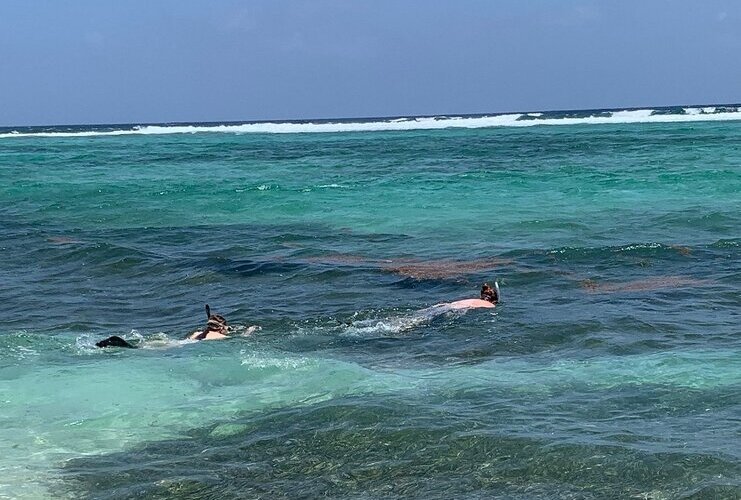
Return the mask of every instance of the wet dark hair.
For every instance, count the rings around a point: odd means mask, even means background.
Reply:
[[[222,316],[218,314],[213,314],[215,315],[211,315],[208,319],[208,323],[216,323],[220,324],[224,326],[227,326],[227,322],[225,318]]]
[[[227,323],[226,319],[221,315],[217,314],[211,314],[210,306],[206,303],[205,307],[207,318],[207,324],[213,324],[214,326],[219,325],[226,327]]]
[[[494,304],[498,303],[499,297],[496,289],[491,287],[488,283],[484,283],[481,288],[480,296],[481,300],[485,300]]]

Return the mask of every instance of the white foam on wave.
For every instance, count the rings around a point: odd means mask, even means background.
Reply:
[[[373,121],[271,122],[212,125],[155,125],[139,126],[128,129],[100,131],[30,132],[20,132],[15,130],[7,133],[0,133],[0,138],[51,137],[55,138],[136,135],[193,134],[202,133],[222,133],[243,134],[258,133],[269,134],[362,132],[428,130],[459,128],[526,127],[542,125],[574,125],[695,122],[700,121],[728,121],[741,120],[741,109],[733,107],[719,111],[716,107],[684,108],[684,113],[656,114],[654,109],[644,109],[603,112],[590,116],[574,117],[548,117],[544,113],[505,114],[473,117],[469,116],[415,117]]]
[[[702,107],[698,108],[692,107],[683,108],[684,113],[688,115],[706,115],[719,114],[723,114],[723,112],[718,113],[716,107]]]

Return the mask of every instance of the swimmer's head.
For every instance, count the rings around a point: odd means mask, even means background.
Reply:
[[[225,322],[220,321],[212,317],[212,318],[207,321],[206,330],[208,331],[212,331],[224,334],[228,331],[228,327]]]
[[[208,319],[209,322],[214,322],[225,325],[226,327],[227,323],[227,322],[225,318],[221,315],[217,314],[212,314]]]
[[[206,305],[207,320],[206,331],[216,331],[225,335],[229,328],[226,319],[222,315],[216,314],[211,314],[210,307]]]
[[[496,289],[491,287],[488,283],[484,283],[481,288],[480,296],[481,300],[485,300],[493,304],[497,304],[499,300],[499,297]]]

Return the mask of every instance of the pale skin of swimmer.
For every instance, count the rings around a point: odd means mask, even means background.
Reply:
[[[489,308],[494,308],[498,300],[499,296],[498,285],[495,284],[496,290],[491,287],[487,284],[483,284],[481,292],[481,298],[477,299],[466,299],[444,304],[437,304],[447,306],[453,309]],[[485,297],[489,300],[484,300]]]
[[[195,340],[220,340],[230,338],[230,336],[226,333],[228,330],[227,326],[222,328],[214,329],[209,329],[203,337],[203,331],[198,331],[194,332],[188,336],[188,339]],[[244,331],[241,335],[250,335],[259,328],[256,326],[251,326]]]
[[[466,299],[453,302],[446,304],[447,305],[454,309],[480,308],[494,308],[495,304],[484,300],[478,299]]]
[[[202,334],[202,331],[196,331],[191,334],[188,338],[192,340],[220,340],[225,339],[230,337],[218,331],[208,331],[205,336],[199,339],[197,337]]]
[[[229,327],[227,325],[226,319],[220,315],[211,315],[210,307],[206,304],[207,322],[204,330],[194,332],[187,337],[192,340],[219,340],[228,338]]]
[[[192,340],[220,340],[229,338],[228,334],[229,328],[227,325],[226,319],[220,315],[212,315],[208,304],[206,304],[207,324],[205,330],[193,332],[193,333],[187,337]]]

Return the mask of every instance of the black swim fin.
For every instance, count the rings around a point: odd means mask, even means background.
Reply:
[[[122,338],[114,335],[96,343],[96,347],[103,348],[109,347],[132,348],[136,347]]]

